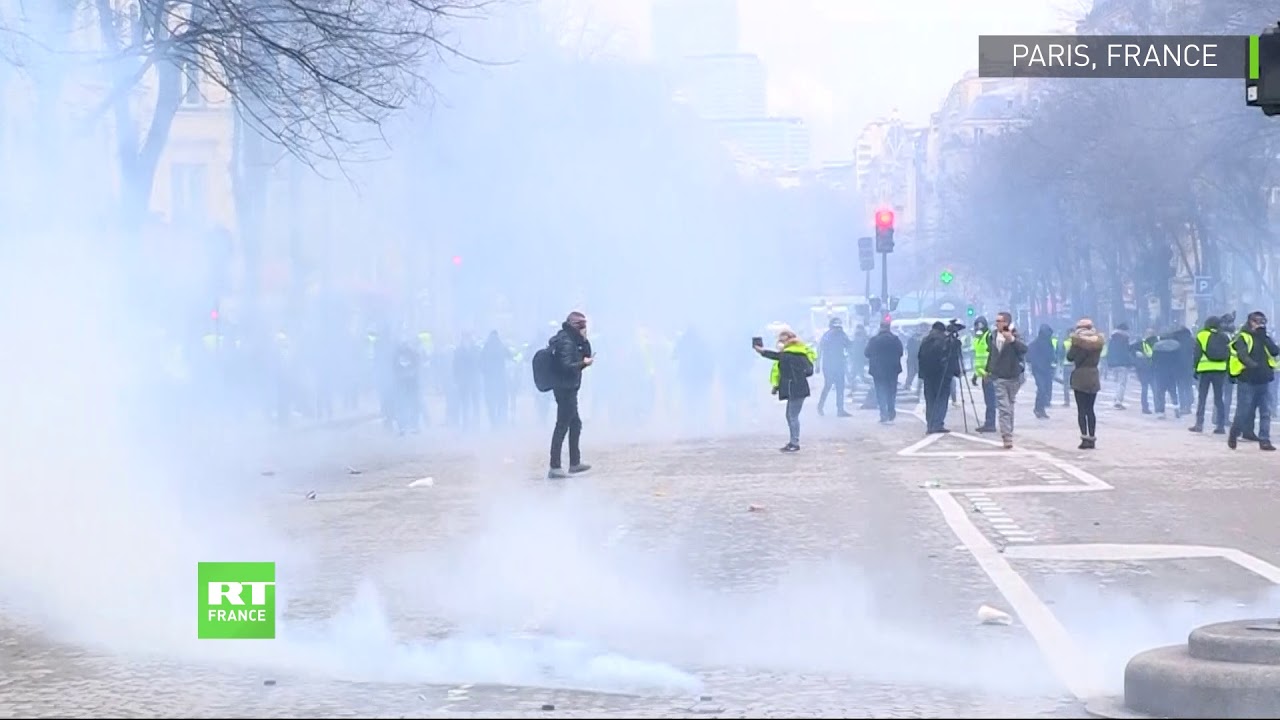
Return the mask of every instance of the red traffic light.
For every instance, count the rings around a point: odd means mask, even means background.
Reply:
[[[875,221],[878,228],[892,228],[894,223],[894,212],[887,210],[881,210],[876,213]]]
[[[452,260],[453,266],[461,266],[463,262],[462,256],[453,256]]]
[[[217,321],[219,317],[219,312],[215,309],[210,311],[210,320]]]

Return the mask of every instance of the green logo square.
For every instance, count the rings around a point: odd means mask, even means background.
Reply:
[[[275,603],[275,562],[199,562],[198,567],[198,639],[274,639],[276,626]]]

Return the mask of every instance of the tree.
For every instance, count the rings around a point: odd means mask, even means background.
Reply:
[[[113,116],[123,188],[123,218],[126,226],[136,230],[148,207],[156,168],[180,104],[183,82],[211,82],[232,97],[245,129],[260,134],[302,160],[339,159],[378,136],[378,129],[387,118],[429,88],[423,65],[453,52],[448,42],[448,23],[474,16],[488,0],[140,0],[118,11],[111,0],[92,0],[110,71],[111,91],[101,109]],[[137,102],[138,89],[149,85],[152,93],[145,106]]]
[[[1221,279],[1231,276],[1232,256],[1248,258],[1242,267],[1257,268],[1259,255],[1270,251],[1275,242],[1267,222],[1267,187],[1272,184],[1275,130],[1240,101],[1238,84],[1174,80],[1150,81],[1113,80],[1074,84],[1043,82],[1037,88],[1040,109],[1028,115],[1025,125],[975,151],[974,171],[959,183],[960,230],[954,239],[976,257],[999,256],[1003,265],[1031,281],[1040,297],[1069,297],[1076,314],[1110,311],[1113,316],[1126,316],[1125,296],[1133,296],[1142,315],[1147,297],[1157,299],[1163,320],[1171,319],[1174,278],[1205,274]],[[1244,25],[1264,23],[1257,9],[1240,0],[1200,3],[1196,11],[1168,21],[1135,14],[1147,32],[1241,32]],[[1229,303],[1229,293],[1223,289],[1217,302]]]

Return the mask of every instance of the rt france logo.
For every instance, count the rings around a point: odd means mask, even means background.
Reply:
[[[274,639],[276,628],[275,598],[275,562],[199,562],[198,567],[198,639]]]

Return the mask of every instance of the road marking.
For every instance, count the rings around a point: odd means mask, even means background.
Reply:
[[[1280,585],[1280,568],[1251,554],[1235,548],[1192,545],[1084,543],[1080,544],[1044,545],[1006,550],[1006,557],[1018,559],[1113,562],[1214,558],[1227,560],[1275,584]]]
[[[949,491],[929,490],[929,495],[941,511],[944,520],[1005,598],[1037,644],[1053,672],[1076,698],[1097,697],[1105,686],[1095,672],[1096,664],[1089,661],[1045,603],[1039,598],[1022,577],[969,519],[968,514]]]

